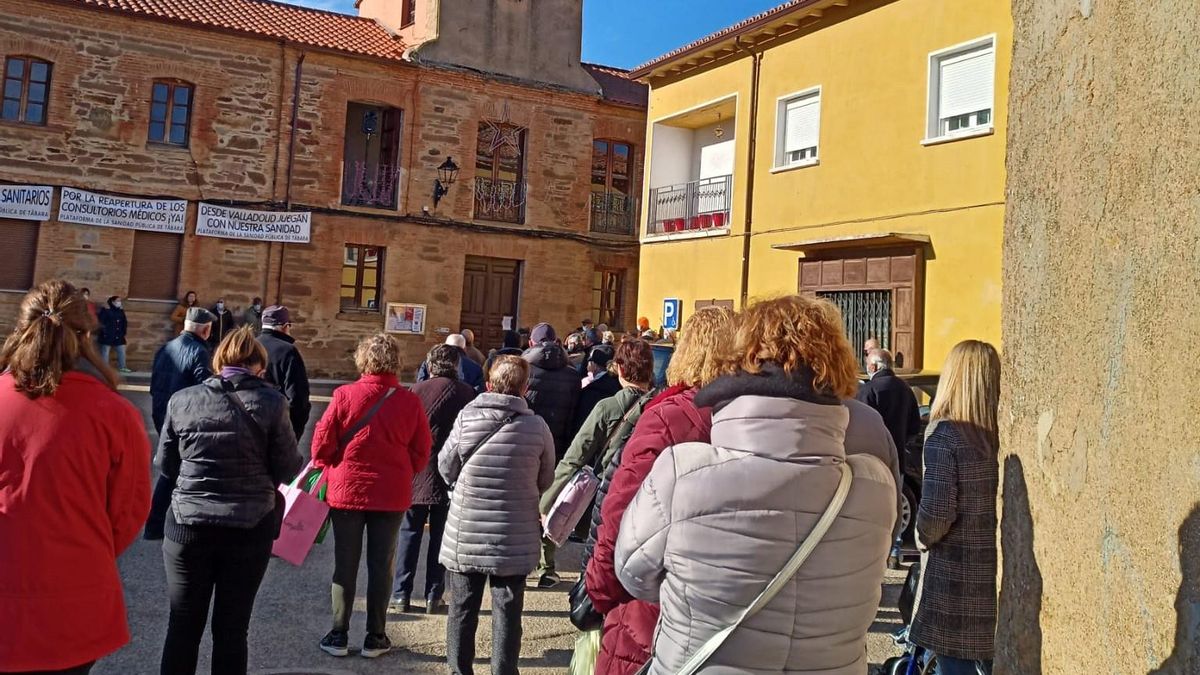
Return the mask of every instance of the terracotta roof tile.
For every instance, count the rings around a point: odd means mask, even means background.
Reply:
[[[629,78],[629,71],[601,65],[588,63],[581,64],[597,82],[601,87],[604,99],[620,104],[642,107],[648,107],[648,86]]]
[[[387,59],[401,60],[404,49],[403,43],[373,20],[266,0],[60,0],[66,4],[79,5],[201,26],[241,32],[303,45]]]

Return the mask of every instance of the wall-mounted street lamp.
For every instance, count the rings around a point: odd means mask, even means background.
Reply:
[[[453,162],[452,157],[447,157],[446,161],[441,164],[437,169],[438,177],[435,182],[433,197],[434,207],[436,208],[441,198],[447,194],[450,186],[456,182],[460,170],[457,164]]]

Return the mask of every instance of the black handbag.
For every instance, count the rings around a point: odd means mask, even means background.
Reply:
[[[571,623],[580,631],[589,631],[602,629],[604,621],[604,616],[596,611],[586,589],[585,578],[582,574],[569,593],[568,598],[570,607],[569,616]]]

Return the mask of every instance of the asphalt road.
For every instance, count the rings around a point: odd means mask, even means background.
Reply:
[[[325,655],[316,645],[331,623],[329,593],[333,562],[331,540],[315,548],[301,568],[273,558],[256,602],[250,633],[250,672],[259,675],[335,675],[393,673],[445,673],[445,615],[428,617],[423,614],[390,614],[388,632],[397,649],[380,659],[369,660],[356,656],[365,632],[365,571],[359,574],[357,612],[351,626],[351,657],[339,659]],[[160,542],[138,541],[120,560],[133,639],[128,646],[98,663],[93,672],[99,675],[147,675],[157,672],[168,616]],[[565,615],[567,592],[577,577],[579,547],[573,544],[560,552],[558,562],[565,580],[556,590],[527,590],[521,669],[526,675],[566,673],[577,633]],[[899,652],[888,635],[900,625],[895,599],[904,576],[897,571],[886,579],[884,603],[869,636],[869,656],[874,665]],[[486,601],[478,635],[478,673],[487,673],[491,637],[489,605]],[[156,440],[150,420],[148,394],[126,390],[125,395],[143,411],[152,442]],[[209,673],[211,644],[206,634],[198,672]],[[314,404],[313,423],[325,409],[325,402]],[[312,423],[301,444],[306,448]],[[420,576],[415,587],[424,588]]]

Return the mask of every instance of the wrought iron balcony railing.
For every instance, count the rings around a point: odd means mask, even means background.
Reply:
[[[343,187],[342,204],[380,208],[394,208],[397,206],[399,166],[360,161],[347,163],[345,167],[346,182]]]
[[[696,230],[728,229],[730,218],[733,176],[726,175],[651,189],[650,195],[647,236],[657,236]]]
[[[475,181],[474,212],[476,219],[522,224],[525,220],[525,210],[527,187],[526,183],[482,177],[477,177]]]
[[[637,198],[618,193],[606,193],[592,192],[591,200],[590,228],[592,232],[607,234],[633,236],[637,233]]]

